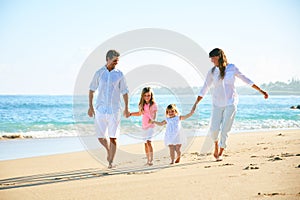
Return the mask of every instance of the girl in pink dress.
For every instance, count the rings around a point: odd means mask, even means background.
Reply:
[[[151,120],[155,120],[156,116],[157,109],[157,105],[155,102],[154,95],[152,89],[149,87],[145,87],[142,91],[139,103],[139,111],[137,112],[130,113],[130,116],[141,116],[142,114],[142,126],[144,137],[145,147],[145,151],[147,159],[147,161],[146,165],[150,165],[149,166],[153,165],[153,148],[151,142],[154,133],[154,129],[155,125],[151,123],[148,122]]]

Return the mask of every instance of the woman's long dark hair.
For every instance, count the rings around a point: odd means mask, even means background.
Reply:
[[[214,48],[216,49],[213,49],[209,54],[210,59],[212,57],[218,56],[219,58],[218,62],[218,66],[216,66],[212,68],[212,73],[213,73],[216,67],[219,67],[220,73],[220,78],[223,79],[224,79],[225,74],[225,70],[228,63],[227,60],[226,56],[223,50],[218,48]]]

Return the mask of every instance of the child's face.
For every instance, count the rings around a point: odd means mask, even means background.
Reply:
[[[145,92],[147,93],[144,93],[143,98],[145,102],[146,100],[147,104],[151,99],[151,93],[149,92]]]
[[[171,118],[176,116],[177,114],[177,112],[176,111],[172,109],[173,110],[168,110],[166,111],[168,116]]]

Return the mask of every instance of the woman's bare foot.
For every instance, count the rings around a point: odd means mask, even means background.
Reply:
[[[215,159],[218,159],[219,155],[218,152],[219,151],[215,149],[214,154]]]
[[[218,144],[217,140],[215,143],[215,147],[214,154],[213,154],[216,160],[217,158],[218,160],[219,154],[218,150],[219,150]]]
[[[219,157],[215,160],[218,162],[223,160],[223,157],[221,156],[217,156]]]
[[[220,148],[218,155],[218,158],[216,158],[216,161],[222,161],[223,160],[223,156],[222,156],[224,149],[225,148]]]
[[[177,160],[176,158],[175,163],[179,163],[180,161],[180,157],[177,157]]]

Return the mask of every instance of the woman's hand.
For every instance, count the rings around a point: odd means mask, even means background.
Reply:
[[[260,94],[261,92],[263,94],[265,99],[267,99],[269,95],[268,94],[266,91],[262,90],[260,90]]]

